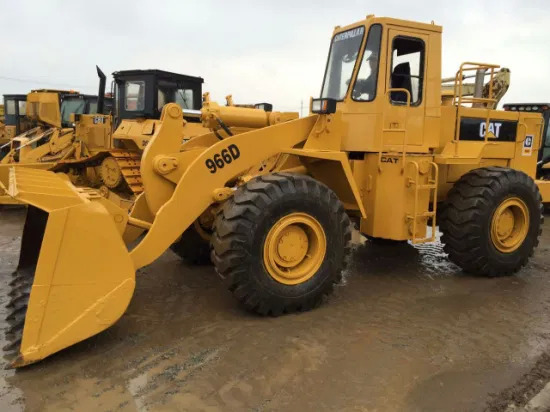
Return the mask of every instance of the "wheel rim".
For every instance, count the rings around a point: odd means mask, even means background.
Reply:
[[[509,253],[513,252],[519,248],[527,236],[529,224],[529,211],[524,201],[517,197],[513,197],[505,200],[498,206],[492,218],[491,231],[491,235],[492,241],[496,249],[503,253]]]
[[[305,282],[315,274],[323,262],[326,251],[326,235],[320,223],[310,215],[303,213],[292,213],[278,220],[270,230],[265,240],[263,257],[265,267],[272,278],[281,283],[288,285],[294,285]]]

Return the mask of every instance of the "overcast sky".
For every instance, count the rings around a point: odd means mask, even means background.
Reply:
[[[204,77],[206,90],[218,101],[231,92],[236,102],[247,103],[265,101],[274,103],[275,109],[299,111],[302,99],[307,107],[309,96],[319,96],[330,39],[334,26],[350,24],[372,14],[435,23],[443,26],[443,76],[453,76],[462,60],[494,63],[510,68],[512,73],[511,87],[503,101],[550,101],[550,84],[548,80],[550,57],[547,44],[550,38],[550,0],[502,0],[498,1],[464,0],[456,2],[434,0],[404,1],[391,0],[379,1],[324,1],[279,0],[275,1],[206,0],[194,1],[89,0],[55,1],[0,0],[0,26],[3,38],[0,56],[0,94],[23,93],[42,87],[73,88],[85,93],[97,93],[96,63],[107,73],[119,70],[155,68]]]

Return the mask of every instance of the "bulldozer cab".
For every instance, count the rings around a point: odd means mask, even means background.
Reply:
[[[164,104],[171,103],[177,103],[184,111],[184,115],[187,121],[200,122],[200,110],[202,106],[202,85],[204,81],[202,78],[185,75],[159,70],[128,70],[113,73],[115,88],[116,113],[114,127],[118,127],[122,119],[159,119]]]
[[[97,96],[80,94],[79,92],[75,91],[41,89],[31,91],[26,97],[27,102],[26,109],[26,113],[29,118],[35,122],[45,124],[54,127],[73,127],[73,123],[71,120],[71,114],[93,114],[97,113]]]
[[[22,94],[17,94],[13,95],[4,95],[4,123],[7,127],[7,138],[12,138],[26,130],[27,126],[25,117],[26,115],[26,95]]]
[[[61,101],[61,115],[62,125],[69,128],[72,124],[71,117],[72,114],[98,114],[98,96],[92,95],[86,95],[80,94],[76,95],[70,94],[66,95],[61,93],[60,97]],[[104,107],[101,114],[109,114],[112,109],[113,99],[106,97],[104,100]]]
[[[441,68],[440,56],[441,26],[369,16],[364,21],[350,26],[336,28],[332,39],[321,92],[321,100],[333,100],[337,109],[349,125],[348,132],[343,138],[341,148],[347,151],[358,152],[392,150],[398,146],[402,149],[427,152],[434,144],[425,132],[426,117],[438,113],[441,101],[441,87],[439,83]],[[323,113],[312,106],[313,113]],[[321,104],[314,100],[314,106]]]
[[[97,100],[97,96],[86,96],[74,91],[40,89],[31,91],[26,97],[27,101],[27,108],[26,112],[28,117],[35,122],[45,124],[54,127],[72,127],[72,123],[70,120],[70,114],[85,114],[93,112],[97,106],[93,104],[93,99]]]

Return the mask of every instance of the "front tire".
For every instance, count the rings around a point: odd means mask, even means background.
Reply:
[[[228,281],[230,292],[249,310],[264,315],[278,315],[291,312],[308,310],[318,305],[333,289],[334,284],[340,281],[351,246],[351,223],[340,201],[328,187],[308,176],[283,173],[275,173],[254,178],[236,191],[233,197],[226,202],[216,218],[212,240],[212,260],[220,276]]]
[[[525,265],[539,242],[543,220],[541,196],[533,179],[521,171],[499,167],[487,167],[473,170],[460,178],[449,192],[443,208],[440,223],[440,228],[443,234],[442,241],[451,261],[461,267],[465,272],[493,277],[513,274]]]

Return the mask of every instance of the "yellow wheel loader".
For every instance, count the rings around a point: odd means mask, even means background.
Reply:
[[[18,267],[12,283],[8,337],[15,367],[30,364],[110,327],[125,311],[134,293],[136,270],[153,262],[204,214],[214,215],[211,231],[212,261],[234,296],[245,308],[266,316],[308,310],[318,305],[340,279],[350,250],[352,220],[357,221],[359,230],[366,236],[419,243],[435,241],[438,223],[449,259],[470,273],[489,277],[513,274],[525,265],[538,243],[542,221],[540,189],[550,182],[534,181],[543,120],[540,114],[496,110],[492,89],[486,97],[461,95],[462,76],[472,71],[489,70],[491,82],[498,65],[464,62],[456,72],[456,91],[450,105],[441,105],[441,26],[381,17],[368,16],[362,21],[334,29],[320,97],[311,100],[309,116],[226,137],[212,144],[191,146],[181,149],[182,109],[176,104],[165,105],[143,154],[140,167],[143,189],[130,214],[88,189],[78,189],[52,172],[12,167],[7,188],[11,196],[29,205]],[[286,157],[285,164],[260,176],[254,166],[280,154]],[[144,231],[144,235],[130,251],[124,242]]]

